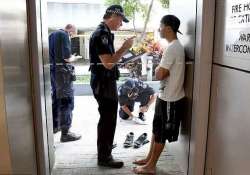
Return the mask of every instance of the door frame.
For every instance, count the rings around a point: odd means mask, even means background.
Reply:
[[[50,78],[48,48],[48,33],[46,12],[47,8],[46,9],[47,4],[45,0],[27,0],[28,31],[29,35],[30,60],[32,85],[33,111],[34,120],[35,136],[36,146],[37,168],[37,173],[43,175],[48,175],[52,174],[52,170],[54,165],[55,160],[54,151],[52,111],[51,101],[50,86]]]
[[[1,137],[0,142],[0,163],[1,161],[0,168],[0,174],[10,174],[12,173],[11,154],[9,141],[8,134],[7,118],[6,113],[6,104],[5,99],[4,82],[3,61],[2,54],[2,50],[1,41],[0,43],[0,139]]]
[[[27,0],[28,4],[29,30],[30,37],[29,38],[31,61],[32,69],[33,95],[34,114],[35,118],[34,123],[36,130],[36,144],[38,168],[38,174],[43,174],[47,175],[51,174],[54,163],[53,132],[52,123],[52,107],[45,104],[51,104],[51,98],[48,98],[48,87],[50,87],[49,65],[48,54],[48,30],[46,27],[47,22],[46,13],[46,4],[45,0]],[[194,81],[193,99],[191,129],[190,145],[189,166],[188,175],[200,175],[204,174],[208,123],[209,109],[210,91],[212,64],[214,29],[215,1],[216,0],[197,0],[197,12],[196,35],[195,58]]]
[[[210,91],[212,68],[213,47],[214,41],[214,35],[215,13],[215,0],[197,0],[197,12],[196,35],[195,58],[194,78],[193,99],[192,113],[191,130],[190,147],[189,166],[188,175],[204,175],[205,171],[205,163],[206,149],[207,139],[208,123],[209,113]]]

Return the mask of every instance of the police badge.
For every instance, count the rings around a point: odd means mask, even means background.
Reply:
[[[108,40],[107,36],[102,36],[101,41],[102,39],[102,43],[105,45],[108,45]]]

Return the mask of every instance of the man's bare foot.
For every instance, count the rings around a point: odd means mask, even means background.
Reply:
[[[144,165],[149,161],[146,159],[139,159],[134,161],[133,160],[133,164],[140,165]]]
[[[152,169],[145,166],[137,166],[139,167],[134,167],[133,170],[134,173],[137,174],[142,174],[155,175],[156,173],[156,172],[155,168]]]

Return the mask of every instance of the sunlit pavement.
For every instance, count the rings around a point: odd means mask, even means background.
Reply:
[[[97,164],[96,146],[97,130],[97,124],[99,119],[98,106],[93,96],[76,96],[75,100],[74,119],[73,117],[72,131],[82,135],[82,139],[76,142],[64,143],[60,143],[60,133],[56,134],[54,138],[56,153],[55,151],[56,161],[53,175],[109,175],[122,174],[126,175],[133,174],[131,170],[134,166],[131,162],[136,158],[142,158],[148,151],[150,143],[147,144],[138,149],[130,148],[123,148],[123,142],[125,141],[126,135],[130,132],[134,132],[135,139],[139,137],[144,132],[148,134],[148,138],[150,141],[152,129],[152,123],[154,111],[154,105],[152,105],[146,115],[148,125],[139,125],[134,123],[133,121],[129,122],[121,122],[118,116],[115,138],[114,141],[118,146],[113,150],[113,156],[122,160],[125,162],[125,166],[121,169],[113,169],[98,167]],[[157,174],[176,175],[184,175],[184,173],[180,172],[180,168],[175,162],[174,156],[169,154],[165,151],[164,151],[157,165]],[[135,110],[135,114],[138,113],[138,104],[136,104]]]

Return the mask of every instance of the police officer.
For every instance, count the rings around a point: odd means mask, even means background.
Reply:
[[[132,120],[136,122],[138,124],[146,124],[145,119],[144,113],[148,111],[149,106],[155,101],[156,97],[155,93],[152,87],[151,87],[147,84],[135,78],[131,78],[129,79],[128,79],[119,87],[118,92],[118,99],[120,104],[120,108],[119,113],[121,119],[126,120]],[[136,116],[132,113],[134,109],[134,106],[135,102],[140,102],[140,111],[138,116]]]
[[[115,168],[120,168],[123,166],[123,162],[118,160],[113,159],[111,152],[112,148],[116,125],[117,115],[118,102],[117,87],[116,81],[119,77],[119,72],[118,68],[116,64],[120,59],[125,52],[132,46],[133,42],[133,37],[127,39],[119,49],[115,52],[114,45],[114,36],[110,31],[115,31],[119,29],[122,25],[122,21],[129,22],[127,18],[124,15],[123,8],[119,5],[113,5],[108,7],[103,17],[103,22],[101,22],[90,38],[90,62],[91,78],[90,82],[93,93],[96,100],[99,106],[98,110],[99,110],[100,117],[98,125],[98,136],[97,140],[98,158],[98,165],[110,167]]]
[[[53,124],[54,134],[61,129],[61,135],[60,142],[66,142],[78,140],[82,137],[73,133],[69,131],[72,121],[72,112],[74,108],[74,97],[73,82],[75,79],[74,71],[74,67],[70,63],[81,57],[79,56],[75,56],[71,54],[71,48],[70,37],[76,34],[76,27],[71,24],[67,24],[64,30],[60,29],[50,34],[49,39],[49,44],[50,66],[51,79],[52,93],[52,104],[53,120]]]

